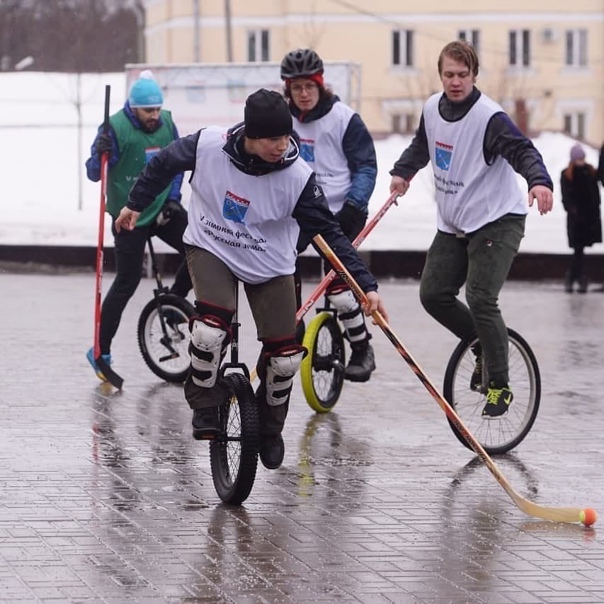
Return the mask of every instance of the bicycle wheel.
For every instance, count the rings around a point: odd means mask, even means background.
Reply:
[[[220,408],[221,433],[210,442],[210,453],[211,471],[215,489],[221,500],[229,504],[238,505],[248,497],[255,481],[260,443],[260,426],[258,409],[251,384],[243,374],[231,373],[222,378],[228,383],[232,393],[228,402]]]
[[[459,343],[453,352],[446,368],[443,392],[445,398],[455,410],[466,427],[489,454],[501,454],[509,451],[519,444],[529,432],[536,418],[540,402],[541,384],[539,368],[534,354],[526,341],[514,330],[508,329],[509,349],[509,381],[514,397],[507,413],[497,418],[486,419],[482,417],[482,410],[486,402],[487,377],[483,375],[483,386],[479,392],[470,390],[470,381],[476,359],[470,347],[477,343],[477,339],[463,341]],[[471,448],[453,422],[448,420],[455,435],[465,447]]]
[[[142,311],[139,319],[137,331],[139,347],[144,361],[154,374],[168,382],[180,383],[184,382],[189,368],[190,358],[188,349],[190,340],[189,319],[194,315],[194,308],[188,301],[173,294],[161,294],[158,299],[150,300]]]
[[[301,364],[300,372],[302,389],[307,402],[311,408],[320,413],[329,412],[335,405],[338,400],[342,390],[344,380],[345,360],[344,339],[336,319],[331,312],[321,312],[309,323],[304,337],[303,344],[308,350],[308,354]]]

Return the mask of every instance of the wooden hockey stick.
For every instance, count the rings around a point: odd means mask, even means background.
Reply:
[[[512,487],[499,468],[472,434],[468,430],[453,408],[439,392],[418,364],[405,348],[379,311],[374,311],[371,316],[426,388],[466,440],[472,449],[484,463],[518,508],[528,515],[535,517],[557,522],[572,523],[582,522],[587,525],[594,524],[598,515],[590,508],[554,507],[539,505],[524,498]],[[337,256],[321,236],[317,235],[314,240],[317,245],[332,265],[337,273],[349,286],[362,305],[367,305],[367,298],[365,294]]]

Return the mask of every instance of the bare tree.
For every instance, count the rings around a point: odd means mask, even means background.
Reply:
[[[33,57],[35,69],[42,71],[72,72],[77,73],[86,72],[121,71],[125,63],[143,61],[141,38],[142,31],[141,6],[139,0],[55,0],[0,0],[0,70],[12,70],[25,57]]]

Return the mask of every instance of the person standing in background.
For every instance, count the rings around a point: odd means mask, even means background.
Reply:
[[[348,240],[353,241],[367,223],[369,201],[374,189],[377,175],[377,161],[373,140],[360,115],[338,98],[332,91],[325,87],[323,61],[316,52],[310,49],[297,49],[286,54],[281,63],[281,78],[285,83],[284,93],[294,120],[294,128],[300,138],[300,155],[316,173],[317,182],[323,189],[330,207]],[[350,289],[342,279],[336,278],[328,286],[327,297],[337,311],[352,351],[344,376],[348,381],[367,382],[376,367],[373,348],[370,344],[371,337],[361,307]],[[301,306],[301,277],[297,269],[296,280],[298,307]],[[298,253],[304,251],[311,242],[302,236],[298,244]],[[328,271],[332,268],[327,264],[324,269]]]
[[[600,212],[600,194],[598,182],[598,174],[596,168],[585,161],[585,152],[580,144],[576,144],[571,148],[569,165],[562,171],[560,179],[562,204],[567,213],[567,232],[569,247],[574,250],[569,268],[565,277],[565,290],[569,293],[573,292],[574,283],[578,283],[578,293],[587,293],[589,279],[584,266],[584,248],[602,241],[602,230]]]
[[[145,166],[158,151],[180,137],[170,112],[162,109],[163,95],[159,84],[154,80],[151,71],[145,70],[131,86],[129,96],[122,109],[110,116],[108,133],[101,126],[92,145],[91,156],[86,162],[87,177],[95,183],[101,179],[101,156],[105,153],[109,154],[107,177],[107,211],[112,217],[112,229],[116,266],[116,276],[102,304],[99,341],[101,354],[107,363],[112,364],[111,344],[119,326],[124,309],[136,290],[142,277],[145,247],[149,237],[155,235],[182,254],[183,259],[170,292],[185,298],[192,287],[184,256],[185,248],[182,238],[187,225],[187,211],[181,204],[182,173],[176,176],[139,218],[136,229],[118,231],[115,227],[115,220],[126,203],[131,186]],[[93,347],[87,351],[86,356],[99,379],[106,381],[95,360]]]

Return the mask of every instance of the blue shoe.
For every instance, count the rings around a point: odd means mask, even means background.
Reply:
[[[98,366],[95,359],[94,354],[94,348],[92,347],[86,352],[86,357],[96,374],[99,379],[104,382],[108,381]],[[102,357],[105,362],[110,365],[112,364],[111,354],[103,354]]]

